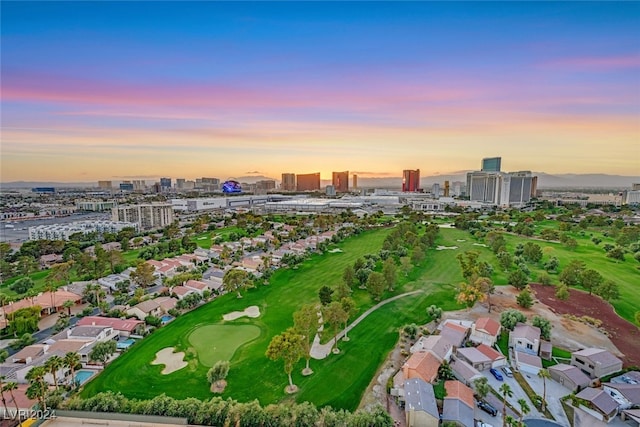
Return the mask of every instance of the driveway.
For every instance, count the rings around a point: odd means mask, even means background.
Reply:
[[[513,396],[507,400],[516,410],[520,411],[520,405],[516,402],[520,399],[524,399],[528,404],[531,411],[527,416],[534,417],[542,417],[542,416],[529,399],[527,395],[514,378],[510,378],[503,374],[504,381],[499,381],[487,370],[482,372],[481,372],[488,380],[489,385],[495,389],[499,393],[500,386],[504,383],[508,384],[513,392]],[[500,403],[499,410],[502,410],[502,403]]]
[[[565,425],[569,425],[569,422],[563,409],[560,399],[565,396],[571,394],[571,391],[552,379],[546,379],[546,395],[547,407],[550,412],[558,423]],[[524,378],[537,395],[543,396],[544,384],[542,379],[536,375],[522,373]]]

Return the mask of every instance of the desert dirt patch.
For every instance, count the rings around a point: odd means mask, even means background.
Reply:
[[[183,352],[174,352],[174,347],[169,347],[161,350],[156,353],[156,358],[150,363],[153,365],[159,365],[163,364],[166,367],[160,372],[164,375],[170,374],[187,366],[189,364],[183,360],[185,353]]]
[[[579,317],[588,316],[602,321],[601,329],[605,330],[613,343],[622,353],[625,366],[640,366],[640,329],[631,323],[617,315],[611,305],[598,297],[576,289],[569,289],[570,295],[566,301],[556,300],[555,295],[555,287],[536,284],[532,284],[531,287],[540,301],[547,305],[555,312],[559,314],[571,314]],[[563,320],[569,322],[569,318]]]
[[[236,311],[223,315],[223,319],[226,321],[233,320],[244,317],[256,318],[260,316],[260,311],[258,306],[251,306],[242,311]]]

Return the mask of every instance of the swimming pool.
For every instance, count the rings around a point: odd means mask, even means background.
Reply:
[[[84,370],[80,370],[75,373],[75,382],[80,385],[82,385],[86,382],[93,376],[95,372],[93,371]]]
[[[165,315],[161,317],[161,323],[164,324],[168,323],[169,322],[174,319],[174,317],[169,315]]]
[[[135,340],[130,338],[128,340],[122,341],[117,342],[117,349],[120,350],[124,350],[126,349],[135,343]]]

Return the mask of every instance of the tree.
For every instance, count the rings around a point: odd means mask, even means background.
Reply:
[[[488,394],[490,392],[490,388],[487,377],[482,376],[482,377],[476,379],[473,384],[477,395],[481,398],[479,399],[484,399]]]
[[[325,306],[331,303],[332,301],[332,296],[334,292],[334,290],[328,286],[325,285],[320,288],[319,293],[319,298],[322,305]]]
[[[557,285],[556,286],[556,290],[555,294],[556,298],[563,301],[568,299],[570,295],[569,290],[566,284],[562,283],[561,283]]]
[[[526,260],[530,262],[535,263],[539,262],[542,258],[542,251],[539,245],[535,243],[531,242],[527,242],[524,246],[523,256]]]
[[[155,280],[154,271],[155,273],[155,267],[152,265],[143,261],[139,261],[137,265],[135,270],[130,274],[130,280],[134,283],[143,288],[150,286]]]
[[[344,283],[350,288],[352,288],[356,280],[357,280],[354,268],[352,266],[348,265],[345,269],[342,276],[343,282]]]
[[[416,338],[417,335],[419,330],[416,324],[413,323],[411,324],[406,325],[403,327],[403,331],[406,336],[412,340]]]
[[[408,275],[411,271],[413,267],[411,260],[407,257],[401,257],[400,259],[401,265],[401,269],[405,276],[406,278]]]
[[[528,279],[527,274],[520,268],[518,268],[508,274],[508,281],[511,285],[520,290],[524,288],[528,284]]]
[[[303,375],[309,375],[313,373],[309,366],[309,362],[311,357],[310,352],[314,338],[318,330],[318,310],[314,304],[305,304],[297,311],[293,315],[295,331],[303,337],[303,350],[306,361],[306,366],[303,371]]]
[[[501,251],[496,255],[500,264],[501,268],[505,271],[508,271],[511,267],[513,263],[513,259],[512,255],[508,252],[504,251]]]
[[[332,350],[340,351],[337,347],[337,341],[338,329],[348,318],[348,313],[346,313],[341,303],[336,301],[334,301],[328,305],[323,307],[322,313],[323,321],[329,325],[331,329],[334,334],[334,344]]]
[[[380,300],[385,288],[385,279],[383,274],[376,272],[372,272],[369,276],[367,280],[367,289],[370,294],[374,300],[378,301]]]
[[[210,384],[214,384],[221,381],[226,379],[230,368],[230,362],[226,360],[220,360],[215,363],[213,367],[208,370],[207,375],[207,379]]]
[[[546,409],[546,381],[549,377],[550,379],[550,374],[548,370],[545,368],[541,369],[540,369],[538,373],[538,377],[542,378],[543,382],[543,393],[541,405],[542,405],[542,412],[544,413]]]
[[[71,308],[75,306],[75,302],[72,300],[67,300],[63,303],[63,307],[67,309],[68,311],[68,313],[67,313],[70,318],[71,314]]]
[[[75,373],[75,369],[80,365],[81,361],[80,355],[75,352],[69,352],[65,354],[63,360],[65,365],[70,369],[72,385],[75,387],[76,386]]]
[[[539,316],[534,316],[532,319],[532,325],[539,328],[541,332],[541,337],[545,340],[550,340],[550,337],[552,326],[551,322],[549,320]]]
[[[345,334],[343,338],[344,342],[349,340],[347,333],[348,333],[347,329],[347,325],[349,318],[357,312],[356,305],[355,301],[349,297],[341,298],[340,303],[346,315],[343,319],[344,328]]]
[[[624,256],[624,249],[618,246],[612,249],[607,252],[607,257],[618,260],[623,261],[624,261],[625,257]]]
[[[491,296],[495,291],[495,287],[493,281],[488,277],[480,277],[476,279],[476,284],[484,295],[482,299],[488,301],[488,311],[490,314],[492,305],[491,304]]]
[[[26,333],[22,335],[21,336],[21,337],[11,342],[10,347],[17,350],[25,347],[34,343],[35,343],[35,338],[30,333]]]
[[[527,402],[524,398],[521,398],[517,401],[520,407],[520,423],[522,423],[523,417],[530,412],[530,408]]]
[[[443,310],[435,305],[432,305],[427,308],[427,313],[435,322],[439,322],[439,321],[442,317]]]
[[[463,282],[458,285],[458,292],[456,300],[459,304],[464,304],[469,308],[473,306],[477,301],[481,301],[485,298],[485,294],[481,288],[481,283],[478,281],[474,281],[469,283]]]
[[[4,376],[0,375],[0,396],[4,407],[5,413],[5,415],[8,411],[4,394],[4,387],[3,382],[5,378]],[[8,351],[4,349],[0,350],[0,363],[4,363],[8,357],[9,355]]]
[[[557,272],[558,266],[559,268],[559,263],[558,258],[554,256],[555,257],[550,258],[544,265],[545,270],[548,272]]]
[[[104,342],[98,342],[93,348],[89,355],[90,360],[97,361],[104,365],[111,355],[116,352],[116,341],[111,340]]]
[[[513,396],[513,392],[508,384],[504,383],[500,386],[499,391],[502,396],[503,400],[503,427],[506,426],[506,405],[507,397],[511,397]]]
[[[45,383],[44,378],[47,372],[44,366],[35,366],[26,374],[25,379],[29,380],[29,386],[26,392],[27,396],[31,399],[36,399],[40,402],[40,406],[46,411],[46,404],[44,398],[48,389],[47,385]]]
[[[382,273],[384,277],[386,285],[389,291],[393,291],[396,281],[397,268],[394,259],[390,257],[384,261]]]
[[[25,277],[17,280],[9,286],[10,289],[15,292],[19,294],[23,294],[27,292],[29,290],[33,288],[34,284],[33,280],[29,277]]]
[[[57,391],[58,389],[57,373],[64,365],[64,361],[60,356],[54,355],[45,362],[44,366],[47,371],[53,376],[54,384]]]
[[[274,361],[282,359],[284,363],[284,369],[288,376],[289,384],[287,388],[287,392],[294,392],[298,389],[293,383],[291,375],[294,366],[303,355],[303,344],[304,338],[298,334],[291,328],[290,328],[281,334],[273,337],[266,352],[266,356],[270,359]]]
[[[106,255],[106,259],[110,267],[110,269],[112,273],[116,273],[116,267],[124,262],[124,258],[122,252],[122,251],[113,249],[115,250],[108,251]]]
[[[620,297],[618,285],[614,281],[609,279],[610,280],[606,280],[596,287],[594,291],[595,294],[598,295],[606,301],[609,302],[614,299],[618,299]]]
[[[526,317],[523,313],[518,310],[514,309],[509,309],[501,312],[500,322],[502,327],[506,330],[512,331],[518,323],[526,323]]]
[[[69,281],[70,276],[70,272],[73,262],[74,261],[67,261],[69,262],[59,263],[52,266],[47,277],[47,282],[55,285],[60,284],[66,285]]]
[[[585,262],[578,260],[572,260],[561,272],[559,276],[559,281],[563,283],[568,286],[575,286],[580,284],[580,277],[582,272],[585,268]]]
[[[249,275],[246,271],[238,269],[230,269],[224,274],[223,279],[223,287],[226,292],[237,292],[237,298],[242,298],[241,291],[245,290],[252,285],[249,279]]]
[[[580,274],[580,281],[583,287],[588,290],[590,295],[591,295],[594,290],[602,283],[604,279],[600,273],[595,270],[591,269],[584,269]]]
[[[18,389],[18,386],[16,382],[8,382],[2,387],[3,391],[9,391],[12,400],[13,400],[14,404],[16,407],[16,413],[19,412],[19,407],[13,393],[14,390]]]
[[[524,308],[530,308],[533,304],[533,298],[531,292],[530,286],[526,286],[518,295],[516,299],[518,304],[518,305]]]

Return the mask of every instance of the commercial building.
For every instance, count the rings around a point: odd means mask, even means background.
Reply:
[[[501,177],[500,173],[494,172],[486,172],[477,171],[467,173],[467,191],[470,201],[476,201],[486,203],[495,204],[499,204],[500,192]]]
[[[352,175],[353,183],[352,185],[354,190],[357,190],[358,188],[358,175],[356,174],[354,174]]]
[[[112,188],[112,181],[98,181],[98,187],[101,189],[107,190],[111,190]]]
[[[476,171],[467,173],[467,189],[469,200],[502,206],[522,206],[529,202],[535,196],[537,189],[537,177],[532,175],[531,171],[522,171],[509,173],[501,172]]]
[[[332,196],[330,197],[336,196],[336,189],[334,185],[327,185],[325,189],[325,192],[327,196]]]
[[[201,189],[206,192],[212,192],[220,190],[220,179],[207,177],[203,177],[197,181],[196,179],[195,187]]]
[[[291,173],[283,173],[282,176],[281,190],[286,191],[295,191],[296,189],[296,178],[295,174]]]
[[[486,158],[482,159],[482,162],[481,171],[488,172],[500,172],[501,170],[501,157],[493,157],[491,158]]]
[[[130,222],[138,224],[139,228],[143,230],[148,230],[166,227],[174,221],[174,215],[171,203],[150,203],[146,204],[117,206],[112,209],[112,220],[117,221]]]
[[[107,221],[75,221],[75,222],[64,224],[54,224],[29,227],[29,240],[68,240],[71,235],[79,233],[85,234],[92,233],[116,233],[127,227],[138,229],[138,224],[129,222]]]
[[[316,191],[320,190],[320,174],[318,171],[317,173],[305,174],[296,174],[296,187],[297,191]]]
[[[76,203],[76,210],[81,211],[90,211],[99,212],[103,211],[110,210],[115,206],[115,201],[91,200],[77,200]]]
[[[172,182],[171,178],[160,178],[160,183],[161,191],[163,192],[170,191],[172,187]]]
[[[275,190],[276,186],[276,182],[273,180],[260,180],[262,181],[257,181],[255,185],[256,186],[256,190],[261,191],[270,191]]]
[[[129,181],[123,181],[123,182],[119,184],[119,187],[120,191],[126,191],[130,192],[134,191],[134,184]]]
[[[420,183],[420,169],[414,170],[403,170],[402,189],[403,192],[415,192],[419,191]]]
[[[336,193],[343,193],[349,191],[349,187],[348,178],[349,174],[348,170],[343,172],[332,172],[332,184],[335,189]]]

